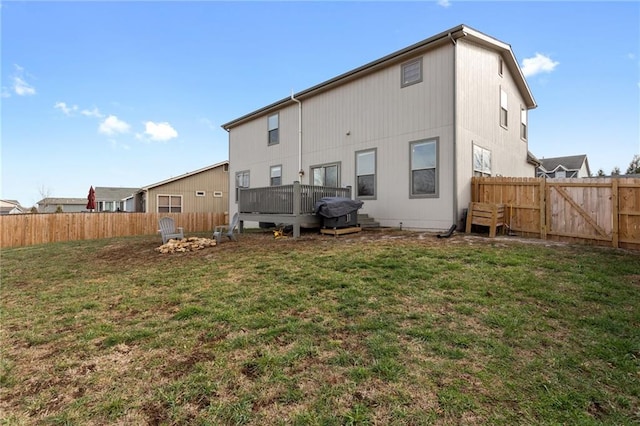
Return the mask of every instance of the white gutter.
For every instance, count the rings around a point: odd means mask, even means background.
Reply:
[[[302,168],[302,102],[294,98],[294,94],[292,89],[291,95],[291,99],[298,104],[298,122],[299,126],[298,135],[298,169],[299,181],[302,182],[302,178],[304,175],[304,171]]]

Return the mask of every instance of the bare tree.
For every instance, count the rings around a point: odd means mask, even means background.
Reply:
[[[633,158],[629,165],[629,166],[626,171],[626,174],[640,174],[640,155],[636,154]]]
[[[44,201],[42,205],[38,207],[42,209],[41,213],[42,212],[46,212],[48,205],[49,207],[48,201],[50,200],[48,200],[51,196],[52,192],[51,188],[47,187],[43,184],[42,184],[38,190],[41,198],[41,201]]]

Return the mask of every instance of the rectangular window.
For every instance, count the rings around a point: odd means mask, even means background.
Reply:
[[[213,193],[213,197],[218,198],[222,198],[223,196],[223,192],[221,191],[214,191]]]
[[[363,198],[374,199],[376,196],[376,149],[356,152],[356,182],[357,186],[356,191],[356,197]]]
[[[422,57],[402,64],[401,69],[401,87],[404,87],[421,82],[423,77],[422,76]]]
[[[281,178],[282,169],[282,165],[277,165],[279,166],[272,166],[270,169],[270,185],[273,186],[278,186],[282,184]]]
[[[479,177],[484,177],[491,176],[491,151],[474,144],[473,147],[473,172],[474,176]]]
[[[279,144],[279,113],[268,116],[268,145]]]
[[[507,94],[504,90],[500,89],[500,125],[503,127],[507,128],[508,126],[508,113]]]
[[[316,166],[311,167],[311,173],[312,185],[319,186],[339,187],[339,164],[335,163]]]
[[[410,196],[413,198],[422,197],[437,196],[437,190],[438,186],[437,179],[437,161],[438,153],[437,151],[438,139],[429,139],[431,140],[418,141],[410,143]]]
[[[182,213],[182,195],[158,195],[157,200],[157,213]]]
[[[499,76],[503,77],[503,69],[504,63],[502,59],[503,58],[499,58],[498,63],[498,72]]]
[[[249,188],[249,171],[240,171],[242,172],[237,172],[235,178],[235,196],[236,202],[238,201],[239,189],[240,188]]]
[[[523,107],[521,107],[521,112],[520,116],[521,118],[521,122],[520,135],[523,140],[527,140],[528,135],[527,132],[528,131],[527,126],[527,110]]]
[[[205,191],[196,191],[195,194],[196,197],[205,197],[206,193]]]

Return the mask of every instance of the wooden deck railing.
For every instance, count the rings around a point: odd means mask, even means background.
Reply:
[[[320,220],[315,214],[315,204],[324,197],[340,197],[351,198],[351,187],[342,188],[321,186],[303,185],[295,181],[294,184],[269,187],[239,189],[238,196],[238,210],[240,217],[240,229],[243,229],[243,221],[251,221],[292,224],[294,237],[300,237],[300,226],[306,224],[310,225],[319,224]]]
[[[306,185],[295,182],[293,184],[277,186],[256,188],[245,188],[239,190],[239,195],[238,208],[240,213],[286,214],[299,215],[315,214],[315,206],[316,202],[325,197],[343,197],[350,198],[351,194],[351,187],[342,188]]]

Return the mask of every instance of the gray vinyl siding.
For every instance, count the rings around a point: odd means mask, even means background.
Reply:
[[[500,53],[487,49],[461,38],[458,42],[456,62],[456,93],[458,114],[456,131],[457,137],[457,151],[456,155],[458,190],[458,212],[467,207],[470,197],[470,182],[473,175],[473,143],[491,151],[492,169],[492,176],[535,177],[535,166],[526,163],[528,144],[520,138],[520,109],[525,103],[509,69],[505,65],[502,76],[498,74]],[[508,99],[508,125],[507,130],[500,125],[500,88],[506,92]]]
[[[158,195],[175,195],[182,196],[182,212],[210,212],[223,213],[228,211],[229,201],[228,193],[229,183],[229,175],[224,166],[218,167],[161,185],[149,189],[147,193],[147,212],[157,212],[157,199]],[[205,196],[201,197],[196,195],[196,191],[205,191]],[[215,197],[213,193],[217,191],[222,193],[223,197]]]
[[[404,227],[446,229],[451,225],[453,196],[452,177],[453,145],[453,45],[445,45],[437,49],[423,53],[423,82],[400,88],[401,63],[422,55],[418,54],[373,73],[302,101],[303,133],[302,169],[306,172],[301,183],[311,183],[310,166],[340,161],[340,186],[355,186],[355,151],[377,148],[377,196],[375,200],[366,200],[362,210],[372,216],[384,226],[398,226],[401,221]],[[250,169],[250,187],[269,186],[269,167],[282,163],[282,183],[288,184],[298,179],[298,104],[290,104],[280,111],[280,144],[267,146],[266,121],[270,112],[231,129],[229,146],[231,177],[237,171]],[[439,186],[438,197],[423,199],[409,199],[409,146],[410,142],[438,137],[439,160],[438,165]]]
[[[281,163],[283,185],[299,180],[303,183],[312,183],[310,166],[340,163],[340,186],[355,186],[355,152],[376,149],[376,198],[365,200],[362,211],[372,216],[382,225],[434,230],[443,230],[458,222],[470,198],[470,183],[473,172],[473,142],[492,152],[492,176],[535,176],[534,167],[527,163],[528,143],[520,138],[520,108],[524,105],[534,109],[535,102],[508,45],[468,28],[460,27],[434,37],[431,42],[413,46],[301,92],[297,95],[302,104],[302,164],[298,165],[298,103],[284,99],[224,125],[229,131],[230,176],[235,176],[236,171],[250,170],[250,187],[269,186],[269,168]],[[410,193],[410,142],[438,139],[437,187],[435,196],[411,198]],[[401,64],[422,57],[422,82],[401,87]],[[267,146],[267,116],[279,112],[279,144]],[[500,126],[500,87],[506,92],[508,100],[508,129]],[[500,57],[504,62],[502,77],[499,73]],[[238,207],[231,202],[230,215]],[[297,173],[300,168],[305,172],[301,179]]]

